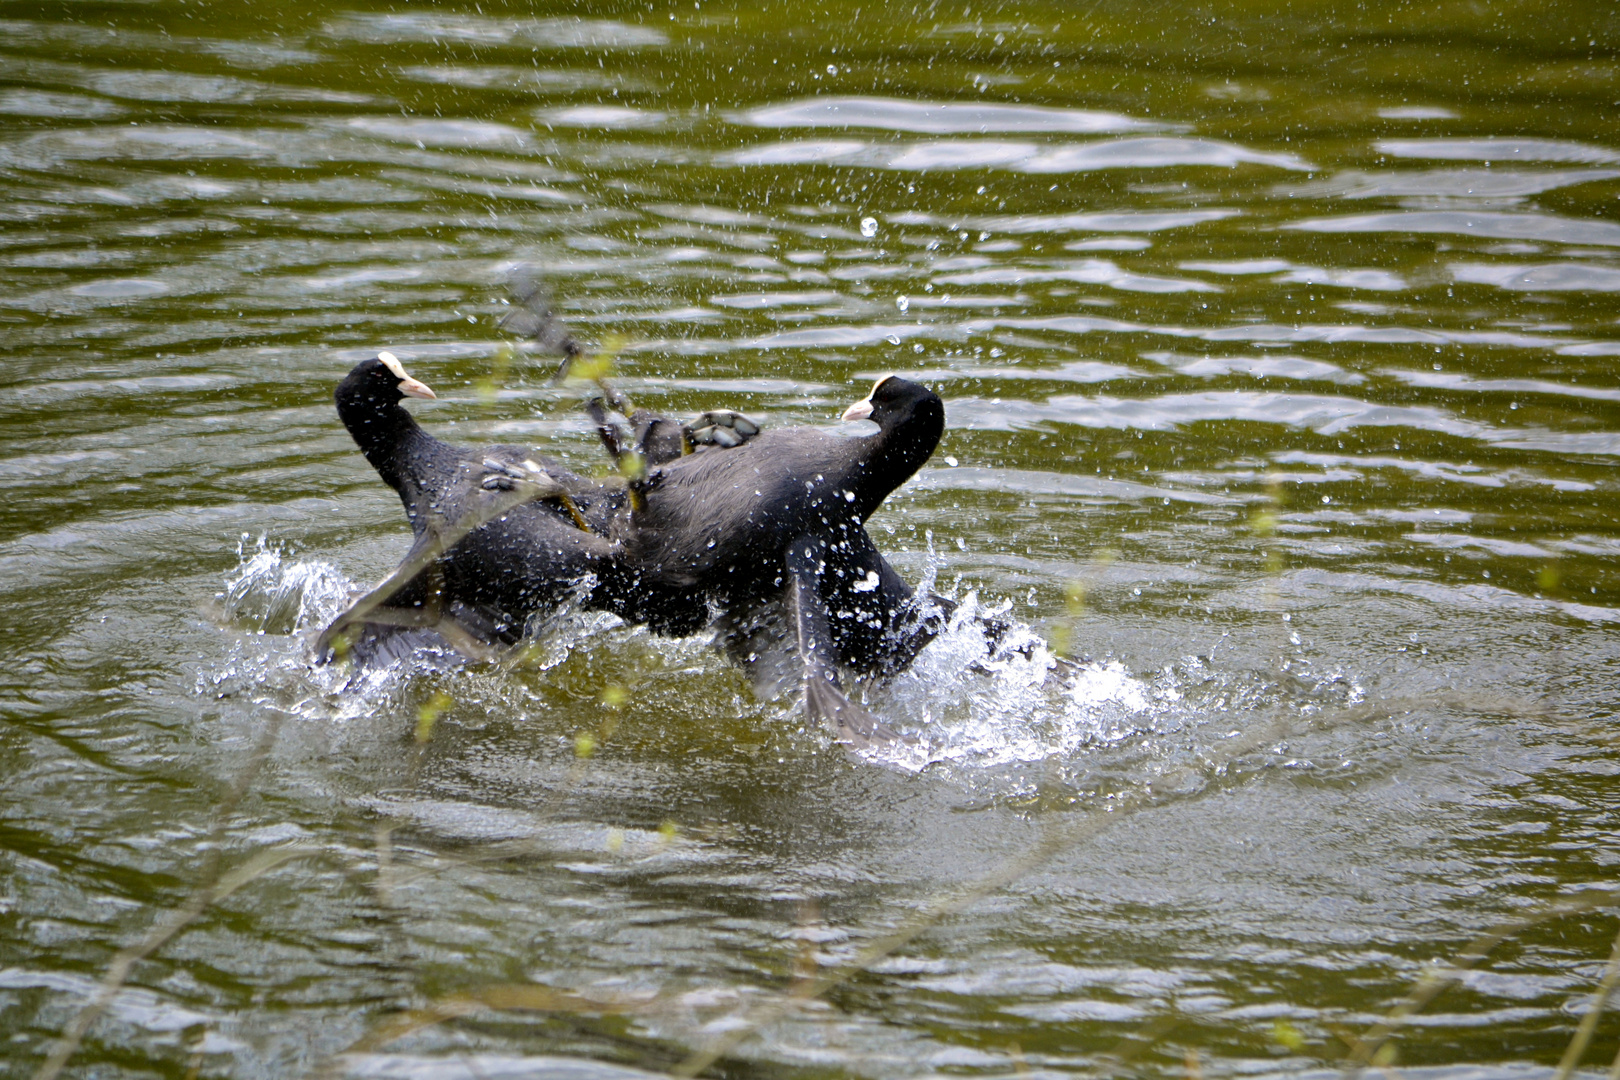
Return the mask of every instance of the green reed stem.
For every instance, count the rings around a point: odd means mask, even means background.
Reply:
[[[1620,890],[1604,890],[1584,893],[1550,905],[1537,912],[1499,924],[1473,941],[1448,965],[1430,964],[1416,981],[1406,997],[1380,1021],[1354,1041],[1351,1053],[1342,1071],[1344,1076],[1355,1077],[1373,1060],[1375,1054],[1400,1028],[1407,1018],[1415,1014],[1482,960],[1499,944],[1539,924],[1586,911],[1620,905]]]
[[[1588,1008],[1576,1032],[1558,1065],[1553,1080],[1568,1080],[1588,1046],[1608,999],[1620,977],[1620,934],[1618,932],[1606,967],[1598,987],[1591,997]]]
[[[163,915],[140,940],[116,953],[93,996],[79,1010],[33,1076],[33,1080],[55,1080],[81,1044],[90,1029],[125,985],[135,965],[167,944],[213,904],[222,901],[242,887],[281,864],[308,851],[308,845],[298,841],[261,851],[231,872],[222,872],[222,841],[227,817],[239,806],[267,759],[280,730],[281,719],[279,715],[267,728],[235,783],[215,810],[199,885],[184,903]]]

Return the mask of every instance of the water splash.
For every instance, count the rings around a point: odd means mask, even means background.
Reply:
[[[1180,696],[1173,687],[1157,687],[1132,675],[1118,662],[1076,665],[1057,657],[1036,630],[1006,618],[1011,602],[985,606],[974,591],[961,598],[945,632],[924,649],[910,668],[886,685],[871,689],[868,703],[915,741],[875,755],[875,760],[909,770],[946,763],[982,770],[1005,765],[1070,758],[1088,746],[1115,742],[1149,728],[1156,713]]]
[[[292,559],[282,545],[262,535],[251,543],[246,533],[237,546],[238,563],[216,596],[219,623],[242,632],[222,660],[198,676],[195,691],[205,696],[238,698],[312,720],[339,721],[392,712],[424,693],[424,681],[455,672],[455,699],[482,702],[491,714],[522,718],[538,705],[530,674],[543,678],[582,647],[643,648],[648,634],[609,614],[584,610],[581,604],[591,584],[582,580],[558,609],[531,621],[524,642],[493,663],[479,664],[444,650],[419,650],[401,661],[363,666],[314,664],[311,647],[314,635],[342,612],[364,588],[324,558]],[[678,657],[703,645],[706,639],[655,644],[668,657]]]
[[[272,547],[261,533],[251,551],[247,548],[248,534],[244,534],[236,550],[241,562],[225,583],[224,591],[216,595],[226,620],[265,633],[285,635],[302,632],[328,623],[348,604],[354,584],[329,563],[320,560],[287,562],[280,547]]]
[[[944,629],[899,676],[856,688],[865,705],[902,733],[907,741],[864,755],[872,764],[914,773],[926,769],[996,796],[1020,796],[1054,783],[1069,794],[1158,781],[1208,757],[1255,716],[1283,712],[1300,717],[1360,700],[1362,688],[1341,670],[1312,674],[1303,658],[1292,675],[1216,667],[1210,658],[1191,657],[1153,672],[1134,672],[1117,660],[1077,663],[1057,655],[1036,628],[1012,619],[1013,601],[984,602],[976,591],[960,592],[960,578],[942,589],[937,582],[944,560],[927,532],[928,556],[916,584],[921,616],[936,594],[956,605]],[[221,662],[197,678],[198,694],[240,698],[290,715],[328,722],[394,714],[449,676],[453,698],[485,715],[522,719],[560,704],[548,686],[575,678],[559,672],[577,652],[592,655],[591,667],[651,667],[695,681],[715,676],[726,667],[712,632],[672,641],[573,602],[530,626],[528,640],[499,662],[481,664],[429,653],[363,670],[312,664],[310,636],[347,606],[359,587],[327,560],[294,558],[263,536],[250,546],[245,536],[218,598],[223,623],[244,631]],[[758,719],[791,723],[804,717],[793,678],[757,691]],[[814,743],[827,734],[801,728]]]

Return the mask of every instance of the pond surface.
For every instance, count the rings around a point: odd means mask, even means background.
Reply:
[[[31,1076],[101,985],[105,1007],[66,1062],[71,1076],[619,1077],[703,1066],[729,1077],[1325,1074],[1423,971],[1498,923],[1617,879],[1620,484],[1620,16],[1607,5],[1251,5],[869,4],[325,5],[281,4],[0,4],[0,792],[0,1074]],[[923,749],[910,758],[851,759],[805,722],[794,696],[762,697],[702,639],[671,641],[584,614],[558,618],[520,663],[392,672],[357,687],[307,661],[311,633],[406,550],[404,515],[336,421],[330,390],[352,364],[387,347],[441,397],[412,407],[447,440],[525,442],[588,472],[604,464],[576,402],[496,331],[508,269],[541,263],[580,336],[618,344],[621,383],[639,402],[679,416],[729,404],[771,425],[827,424],[888,370],[926,382],[947,398],[949,431],[931,463],[872,519],[873,535],[907,577],[1016,621],[1029,657],[992,663],[969,625],[928,647],[911,673],[858,692]],[[1388,1050],[1408,1077],[1542,1075],[1563,1054],[1606,963],[1616,919],[1597,910],[1520,931],[1420,1013]],[[1620,1020],[1602,1020],[1585,1063],[1607,1068]]]

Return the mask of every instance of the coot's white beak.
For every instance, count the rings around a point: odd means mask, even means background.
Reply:
[[[407,374],[398,358],[392,353],[384,351],[379,353],[377,359],[399,378],[398,390],[406,396],[425,399],[435,399],[436,395],[428,386]]]
[[[411,397],[426,399],[435,399],[436,395],[429,387],[412,377],[408,376],[399,383],[400,392]]]
[[[870,418],[874,408],[872,399],[880,387],[895,376],[890,374],[877,379],[872,390],[866,399],[851,406],[842,416],[843,421],[863,420]]]

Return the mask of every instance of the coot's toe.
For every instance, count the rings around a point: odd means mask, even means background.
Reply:
[[[734,448],[761,432],[760,426],[748,416],[732,410],[710,410],[684,425],[688,441],[695,446],[712,445],[724,448]]]

